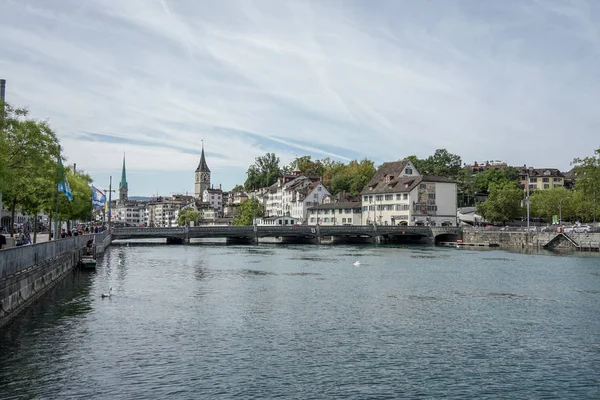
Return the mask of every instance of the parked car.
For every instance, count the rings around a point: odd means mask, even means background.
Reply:
[[[583,233],[588,233],[590,232],[592,228],[588,225],[580,225],[573,227],[574,232]]]
[[[563,228],[563,232],[568,233],[570,232],[574,232],[574,226],[564,226]]]

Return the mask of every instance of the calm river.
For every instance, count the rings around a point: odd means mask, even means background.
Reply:
[[[111,247],[98,265],[97,272],[73,274],[0,333],[0,399],[199,399],[203,398],[262,399],[270,398],[325,399],[421,398],[452,399],[600,399],[600,258],[469,250],[427,247],[275,245],[245,246],[194,245],[190,246],[122,245]],[[113,295],[108,299],[100,298],[111,286]]]

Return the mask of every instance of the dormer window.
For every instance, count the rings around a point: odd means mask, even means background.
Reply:
[[[389,182],[388,183],[394,179],[394,176],[390,175],[386,175],[385,178],[385,182]]]
[[[545,176],[547,176],[551,175],[551,171],[550,170],[546,170],[544,173]]]
[[[412,168],[405,168],[405,174],[410,175],[414,174],[413,173]]]

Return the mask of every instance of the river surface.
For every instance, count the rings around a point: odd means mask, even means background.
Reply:
[[[147,245],[112,246],[100,261],[96,272],[74,273],[0,332],[0,399],[226,399],[267,399],[276,397],[302,399],[378,399],[407,398],[468,399],[600,399],[600,258],[596,256],[533,254],[412,246],[339,246],[293,245],[228,246],[210,245],[171,246]],[[112,298],[100,298],[112,286]]]

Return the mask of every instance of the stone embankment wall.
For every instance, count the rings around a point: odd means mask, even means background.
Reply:
[[[8,322],[56,284],[60,280],[69,274],[77,265],[83,254],[85,245],[90,236],[84,235],[56,241],[12,248],[0,251],[0,328]],[[110,236],[106,231],[105,233],[96,234],[96,254],[101,254],[110,244]]]
[[[485,230],[463,229],[463,243],[475,243],[496,244],[501,247],[512,248],[542,248],[558,234],[555,232],[523,232],[501,231],[494,230],[490,231]],[[600,233],[568,233],[567,235],[584,248],[591,247],[589,246],[598,248],[600,241]],[[564,248],[572,247],[563,244],[559,247]]]

